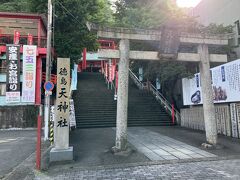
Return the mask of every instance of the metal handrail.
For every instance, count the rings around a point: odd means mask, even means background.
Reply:
[[[132,69],[129,69],[130,75],[130,76],[135,83],[138,87],[138,88],[142,90],[144,86],[143,84],[138,78],[131,70]]]
[[[172,112],[172,106],[170,102],[154,87],[151,83],[149,83],[150,87],[149,85],[149,91],[152,92],[152,93],[157,100],[161,102],[160,103],[164,105],[166,112],[170,114],[171,116]],[[130,75],[130,76],[135,83],[139,88],[139,89],[143,90],[144,85],[143,84],[133,72],[129,69]],[[180,123],[180,114],[175,108],[174,110],[174,115],[178,124]]]
[[[172,107],[171,103],[158,91],[150,82],[150,88],[149,88],[150,90],[157,100],[159,100],[161,104],[163,104],[168,113],[171,115],[172,111]],[[175,108],[174,110],[174,115],[176,119],[176,120],[179,124],[180,118],[180,114]]]

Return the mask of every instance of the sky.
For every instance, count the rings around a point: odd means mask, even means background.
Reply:
[[[199,4],[201,0],[177,0],[177,5],[180,7],[194,7],[198,4]]]
[[[189,8],[190,7],[194,7],[202,1],[200,0],[176,0],[178,6],[181,7],[185,7]],[[109,0],[112,2],[118,1],[116,0]]]

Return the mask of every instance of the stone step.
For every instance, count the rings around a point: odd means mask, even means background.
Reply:
[[[117,101],[113,101],[115,91],[108,89],[103,77],[98,73],[80,73],[79,76],[78,90],[74,92],[73,96],[75,100],[75,107],[76,115],[77,127],[81,128],[102,127],[116,127],[116,115]],[[136,87],[130,79],[129,88],[128,113],[128,125],[133,126],[172,125],[171,121],[168,115],[165,111],[163,107],[155,100],[155,98],[146,91],[142,91],[136,88]]]

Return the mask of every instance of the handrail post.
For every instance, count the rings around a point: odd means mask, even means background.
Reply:
[[[172,122],[174,125],[175,121],[175,115],[174,112],[175,114],[174,109],[174,104],[172,102]]]

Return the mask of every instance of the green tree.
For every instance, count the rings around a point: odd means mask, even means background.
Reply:
[[[0,9],[0,11],[5,12],[29,12],[29,8],[28,4],[29,0],[20,0],[22,1],[16,0],[1,0]]]
[[[181,24],[185,21],[187,17],[183,13],[181,9],[177,8],[176,4],[171,0],[151,0],[147,1],[141,0],[140,1],[134,0],[121,0],[116,3],[116,12],[114,16],[115,18],[116,26],[120,25],[121,26],[132,28],[151,28],[158,29],[162,26],[168,23]],[[144,68],[145,78],[151,81],[155,81],[156,77],[160,77],[161,81],[163,92],[167,98],[171,101],[174,93],[174,88],[176,83],[180,78],[188,76],[191,74],[186,63],[181,63],[172,61],[156,62],[144,62],[136,61],[131,64],[136,73],[139,66]],[[151,50],[158,51],[159,43],[153,42],[148,42],[144,44],[136,43],[131,43],[131,48],[142,50]]]
[[[224,33],[228,33],[232,32],[232,26],[225,27],[222,25],[210,24],[209,26],[205,27],[197,23],[195,19],[186,15],[181,9],[177,7],[175,1],[171,0],[150,0],[146,1],[142,0],[120,0],[116,2],[116,11],[114,15],[115,19],[116,26],[122,26],[130,28],[151,28],[158,29],[166,25],[177,25],[177,29],[178,28],[188,32],[204,33],[209,34]],[[164,95],[171,101],[174,96],[175,86],[176,82],[182,78],[190,76],[194,73],[196,73],[197,64],[189,63],[181,63],[167,60],[167,61],[152,62],[148,62],[136,61],[131,63],[131,68],[135,69],[135,73],[139,67],[143,67],[144,69],[146,79],[153,81],[158,77],[160,78]],[[148,42],[142,43],[136,42],[138,43],[131,43],[131,47],[135,50],[147,50],[158,51],[159,44],[155,42]],[[229,50],[229,48],[210,47],[210,51],[214,52],[227,53]],[[182,50],[190,52],[196,52],[196,46],[182,47],[179,48],[180,52]]]
[[[77,61],[81,58],[81,52],[85,46],[90,51],[96,50],[98,46],[96,34],[89,32],[86,26],[86,21],[91,21],[96,23],[107,24],[113,24],[113,14],[109,0],[52,0],[54,7],[54,47],[57,53],[58,57],[70,57],[72,62]],[[0,6],[0,11],[21,12],[30,12],[34,13],[47,14],[48,7],[47,6],[48,0],[2,0]]]
[[[84,47],[85,47],[90,51],[96,50],[98,46],[96,34],[89,32],[86,26],[86,22],[90,21],[103,24],[113,24],[112,12],[109,1],[107,0],[54,0],[55,11],[54,16],[54,37],[55,41],[54,43],[57,54],[60,57],[70,57],[72,62],[77,61],[81,58],[81,53]],[[47,0],[30,0],[30,9],[32,12],[45,13],[47,12]]]

